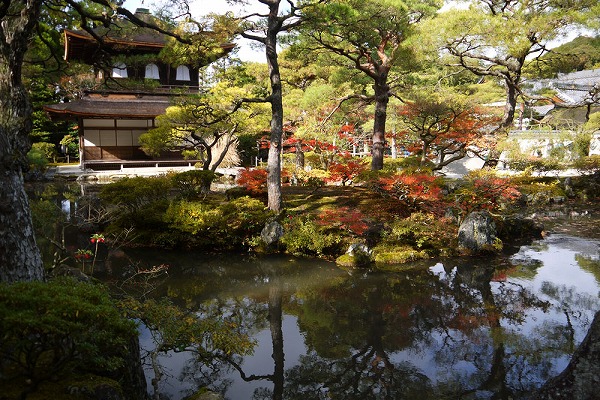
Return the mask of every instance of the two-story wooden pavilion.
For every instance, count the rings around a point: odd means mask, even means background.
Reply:
[[[64,30],[65,60],[82,62],[94,67],[94,74],[98,89],[86,90],[82,98],[74,101],[44,106],[45,110],[54,118],[65,118],[77,121],[80,139],[80,163],[82,168],[101,169],[120,169],[124,166],[148,166],[187,165],[192,162],[184,160],[179,152],[166,153],[157,158],[151,158],[140,149],[139,136],[155,126],[155,118],[163,113],[172,102],[173,96],[199,91],[199,69],[191,65],[171,65],[162,61],[158,55],[167,43],[166,36],[148,28],[133,27],[129,24],[117,24],[109,29],[101,28],[93,32],[97,37],[83,31]],[[138,9],[134,16],[147,21],[152,18],[147,9]],[[227,43],[221,46],[223,56],[232,50],[235,45]]]

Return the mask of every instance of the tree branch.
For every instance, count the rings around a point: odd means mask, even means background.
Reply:
[[[338,99],[338,103],[330,113],[325,117],[321,123],[321,125],[324,125],[333,115],[342,105],[345,101],[352,99],[359,99],[366,102],[371,102],[375,100],[375,96],[368,96],[356,94],[352,94],[344,97],[340,99]]]

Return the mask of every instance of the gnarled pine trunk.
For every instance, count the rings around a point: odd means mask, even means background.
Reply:
[[[271,89],[271,106],[272,112],[271,123],[270,146],[268,155],[267,172],[268,170],[267,183],[268,208],[277,213],[281,212],[282,204],[281,181],[281,158],[283,127],[283,118],[282,87],[276,48],[277,35],[281,26],[277,17],[279,10],[279,0],[274,0],[267,2],[262,2],[269,5],[268,28],[265,41],[267,63],[269,68]]]
[[[385,131],[387,115],[387,108],[389,100],[389,87],[387,83],[387,72],[383,72],[375,80],[374,89],[375,87],[375,107],[373,133],[372,153],[372,159],[371,170],[379,170],[383,169],[383,164],[385,144]]]
[[[36,0],[16,1],[5,2],[0,10],[0,282],[10,282],[42,279],[44,274],[40,253],[35,241],[28,199],[24,189],[23,172],[28,166],[26,154],[30,148],[29,136],[32,126],[31,118],[32,108],[21,78],[21,69],[30,36],[39,16],[41,1]]]

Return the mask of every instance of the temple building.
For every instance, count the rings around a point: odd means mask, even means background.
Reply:
[[[94,29],[93,35],[84,31],[64,30],[65,60],[79,62],[90,65],[94,73],[94,88],[84,91],[82,97],[73,101],[44,106],[45,111],[54,119],[63,118],[77,121],[80,141],[80,166],[84,169],[121,169],[125,166],[174,166],[191,164],[194,160],[184,160],[180,152],[168,152],[157,158],[150,157],[142,151],[138,140],[141,135],[155,126],[155,118],[164,113],[174,97],[199,91],[199,67],[192,65],[172,65],[163,61],[159,54],[167,44],[167,36],[149,28],[140,28],[124,22],[110,27]],[[135,17],[147,22],[153,18],[147,9],[136,9]],[[220,56],[224,56],[233,49],[234,43],[220,44]]]

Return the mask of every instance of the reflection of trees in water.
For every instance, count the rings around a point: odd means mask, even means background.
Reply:
[[[219,316],[225,316],[245,333],[255,333],[266,328],[270,329],[272,346],[273,373],[256,375],[250,371],[246,371],[243,365],[243,357],[233,354],[219,353],[207,354],[203,357],[192,359],[188,364],[181,375],[180,380],[193,381],[197,387],[207,387],[219,393],[225,394],[231,383],[231,379],[221,378],[235,370],[242,380],[247,382],[258,381],[270,382],[271,388],[261,387],[256,389],[253,398],[283,399],[284,379],[284,355],[282,323],[283,319],[283,305],[284,283],[279,275],[282,270],[281,266],[272,265],[268,262],[263,262],[254,272],[259,274],[249,281],[253,287],[248,292],[255,294],[251,297],[219,298],[201,303],[197,313],[204,318],[213,318]],[[291,298],[291,292],[287,291],[286,299]],[[225,283],[229,290],[233,288]]]
[[[575,287],[568,287],[564,285],[557,285],[547,281],[542,283],[541,292],[551,300],[553,311],[564,315],[564,323],[560,323],[556,321],[544,323],[539,329],[541,334],[548,338],[548,343],[551,347],[558,348],[568,353],[572,353],[575,349],[576,342],[575,333],[578,331],[584,333],[591,323],[587,310],[596,310],[600,309],[600,301],[597,297],[584,293],[579,293]]]
[[[528,336],[510,329],[510,325],[518,325],[524,322],[525,313],[534,309],[547,310],[548,304],[543,302],[522,286],[505,282],[493,282],[495,269],[483,266],[459,266],[441,279],[446,282],[450,291],[449,295],[456,303],[453,316],[448,321],[450,341],[437,354],[436,361],[441,365],[447,365],[448,372],[437,388],[442,392],[452,391],[454,395],[479,397],[483,393],[493,393],[492,398],[507,399],[528,392],[546,375],[551,364],[540,363],[539,352],[543,347],[539,346],[532,348]]]
[[[227,376],[234,370],[243,380],[265,382],[254,391],[253,399],[315,399],[338,398],[350,399],[455,398],[488,398],[505,399],[526,396],[554,373],[553,360],[572,354],[574,342],[573,334],[567,334],[563,323],[540,322],[528,331],[519,331],[520,327],[532,313],[556,311],[564,304],[573,301],[565,315],[578,324],[577,329],[584,329],[585,323],[574,310],[598,306],[596,302],[576,295],[569,289],[544,286],[542,293],[547,300],[540,299],[523,286],[500,279],[493,266],[463,265],[449,266],[437,275],[427,269],[406,271],[397,274],[329,275],[307,280],[298,278],[296,270],[282,272],[277,266],[264,266],[252,272],[256,276],[245,280],[244,294],[237,292],[226,277],[213,285],[207,285],[202,298],[213,297],[211,301],[179,298],[182,303],[200,305],[196,310],[203,318],[223,316],[239,325],[240,332],[250,333],[270,329],[272,345],[272,373],[258,375],[245,369],[243,358],[235,355],[215,354],[196,359],[187,366],[181,378],[226,394],[231,382]],[[305,337],[308,353],[300,358],[299,365],[285,369],[283,348],[282,323],[284,311],[297,317],[300,330]],[[420,365],[430,366],[433,360],[434,372]]]
[[[428,342],[428,329],[421,329],[420,324],[429,324],[429,313],[438,309],[435,304],[437,285],[427,270],[405,272],[403,277],[384,275],[361,277],[349,277],[322,291],[306,291],[299,294],[303,301],[297,311],[300,329],[305,333],[308,348],[314,350],[301,359],[302,364],[287,371],[286,398],[333,398],[356,399],[387,398],[393,399],[414,398],[418,393],[423,394],[429,385],[428,378],[416,367],[407,362],[394,360],[393,353],[397,350],[407,348],[413,343]]]
[[[373,348],[362,348],[346,359],[332,360],[323,358],[313,352],[301,358],[301,364],[288,370],[286,374],[286,380],[285,399],[410,399],[427,398],[431,393],[430,380],[417,368],[407,362],[394,362],[389,359],[381,358]]]
[[[578,254],[574,256],[577,263],[583,270],[588,272],[592,274],[596,280],[597,283],[600,284],[600,246],[599,244],[598,253],[594,256]]]
[[[255,375],[245,370],[242,357],[222,355],[212,360],[198,360],[186,368],[181,379],[192,380],[199,386],[206,385],[225,394],[230,382],[223,378],[234,369],[244,381],[262,381],[270,383],[255,390],[253,399],[324,399],[328,398],[367,399],[437,398],[444,396],[467,398],[485,397],[503,399],[522,396],[536,388],[554,372],[551,360],[572,353],[573,337],[564,334],[564,325],[541,323],[532,332],[522,332],[513,327],[523,323],[528,314],[538,310],[546,313],[553,304],[542,300],[521,285],[495,279],[495,269],[483,266],[458,265],[437,276],[427,269],[404,271],[400,274],[342,275],[316,285],[314,279],[307,283],[276,274],[277,268],[261,268],[262,279],[254,279],[253,297],[216,299],[202,304],[199,315],[225,315],[253,332],[268,328],[271,332],[273,373]],[[282,324],[283,310],[298,317],[298,325],[306,339],[308,354],[300,358],[299,364],[284,371]],[[423,370],[417,360],[431,356],[436,363],[435,373]],[[572,307],[589,307],[593,304],[579,298]],[[563,290],[565,301],[573,299]]]

